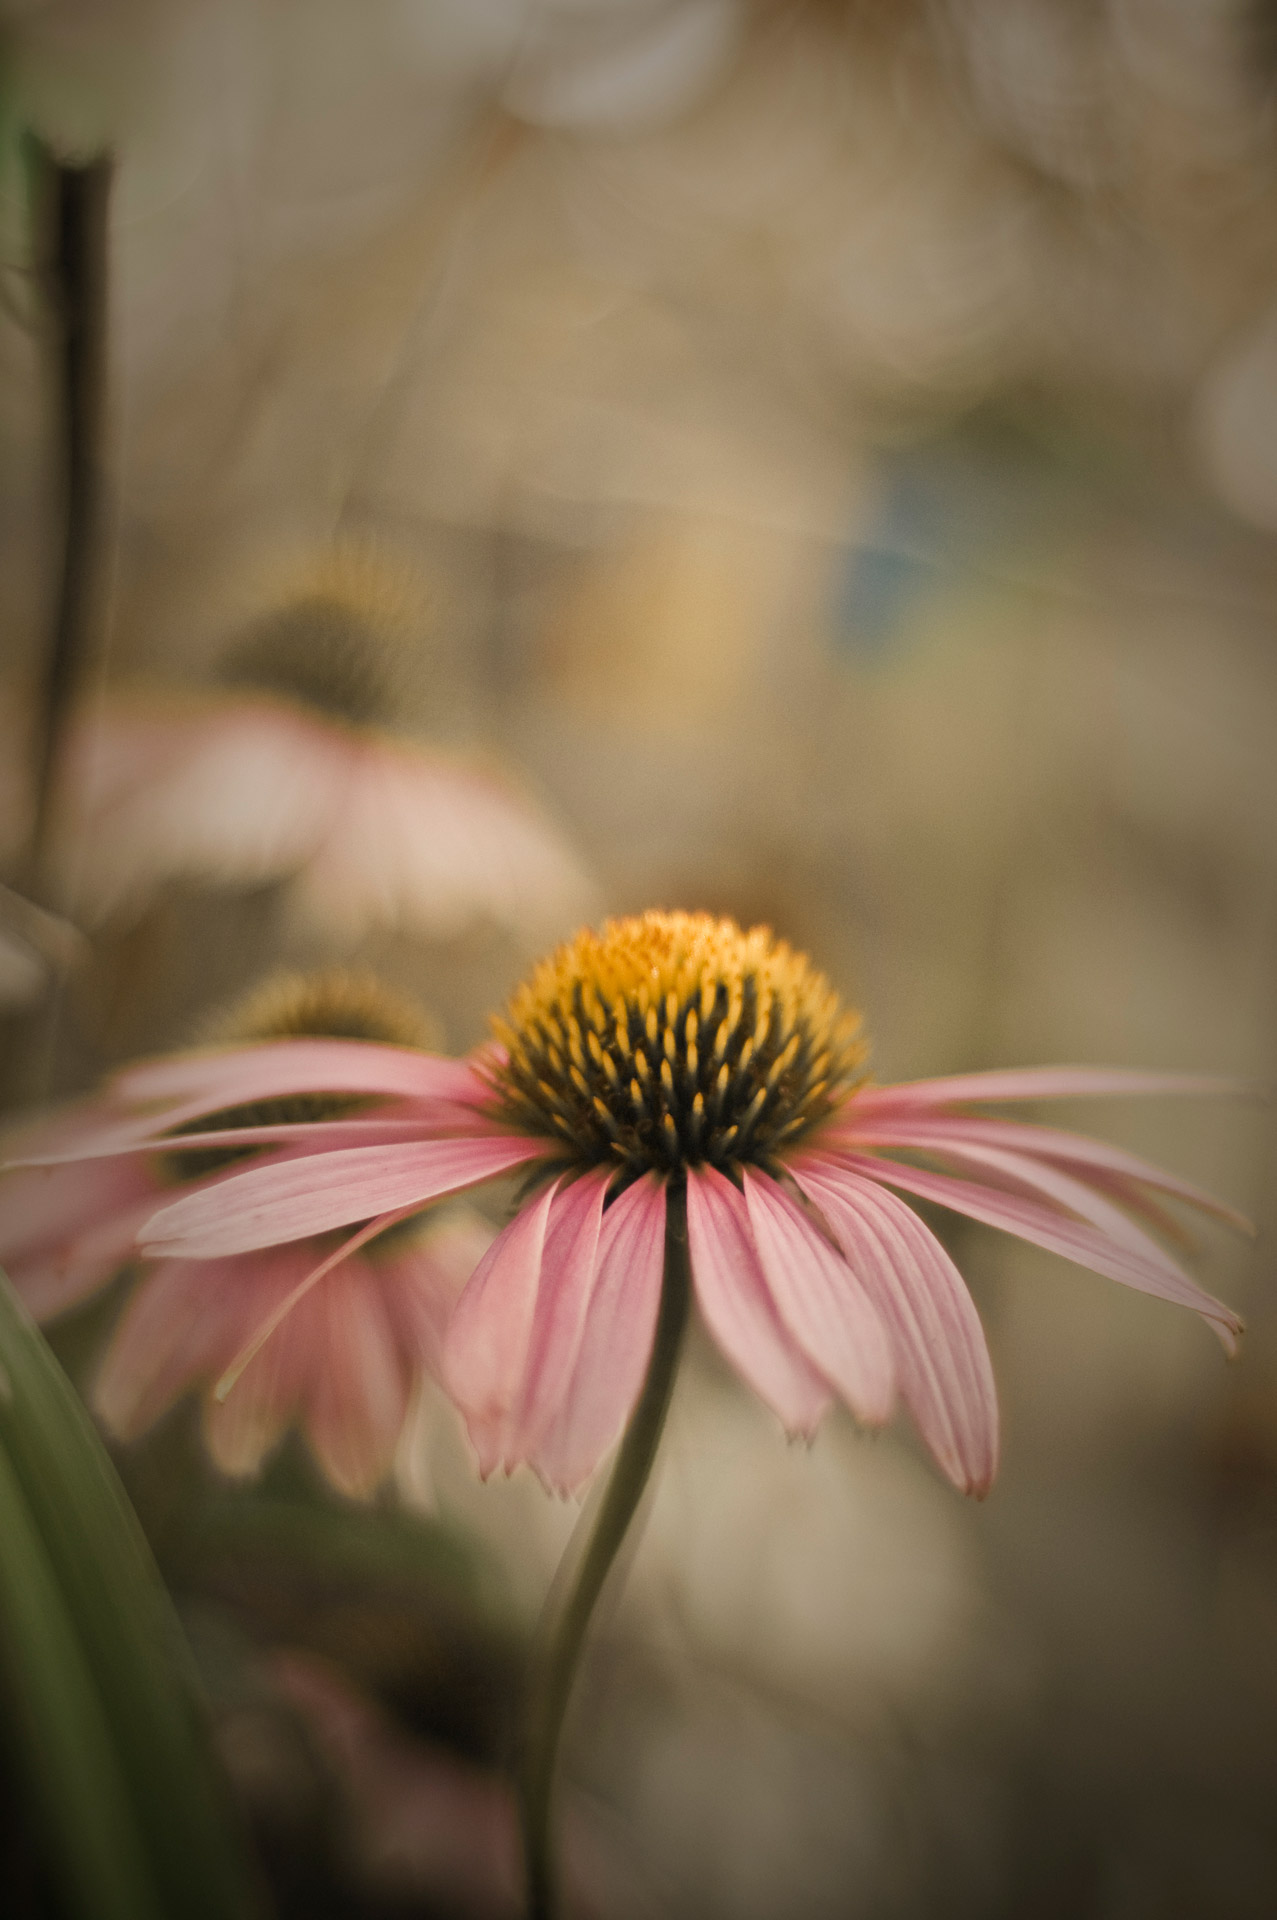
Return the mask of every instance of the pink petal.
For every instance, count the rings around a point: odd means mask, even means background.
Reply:
[[[578,1355],[597,1270],[599,1237],[604,1197],[614,1169],[607,1167],[589,1172],[556,1192],[548,1222],[539,1284],[525,1367],[516,1404],[510,1409],[502,1439],[504,1464],[509,1468],[529,1459],[557,1412],[568,1389]]]
[[[951,1167],[961,1172],[971,1168],[990,1177],[989,1183],[1003,1193],[1027,1194],[1047,1200],[1052,1206],[1069,1211],[1096,1228],[1112,1242],[1128,1249],[1161,1273],[1165,1281],[1174,1288],[1193,1284],[1166,1251],[1096,1187],[1078,1180],[1062,1168],[1026,1155],[982,1144],[956,1143],[951,1130],[941,1150]]]
[[[708,1326],[722,1350],[792,1434],[812,1435],[832,1397],[825,1378],[807,1359],[782,1322],[770,1291],[751,1229],[746,1199],[726,1177],[708,1165],[689,1171],[687,1189],[688,1233],[695,1291]]]
[[[183,874],[224,882],[256,882],[288,873],[309,855],[333,814],[340,810],[352,765],[349,737],[277,701],[242,698],[207,701],[123,718],[129,733],[112,740],[115,707],[85,729],[83,772],[74,785],[64,831],[63,864],[75,872],[78,896],[97,918],[140,901],[161,882]]]
[[[1166,1262],[1154,1263],[1087,1223],[1074,1220],[1036,1202],[971,1182],[928,1172],[870,1156],[843,1152],[817,1156],[878,1182],[940,1202],[954,1210],[1000,1228],[1141,1291],[1191,1307],[1210,1321],[1229,1354],[1234,1351],[1241,1323],[1237,1316]]]
[[[153,1193],[115,1215],[94,1224],[63,1245],[26,1264],[16,1265],[11,1277],[33,1316],[42,1321],[52,1319],[84,1300],[111,1281],[137,1254],[137,1236],[155,1206]]]
[[[430,1200],[475,1185],[553,1150],[545,1140],[496,1136],[322,1152],[256,1167],[189,1195],[155,1213],[140,1235],[148,1252],[206,1258],[247,1251],[311,1235]]]
[[[552,1491],[573,1493],[589,1475],[628,1419],[637,1400],[649,1361],[659,1305],[664,1259],[666,1198],[664,1182],[651,1172],[628,1186],[604,1213],[598,1241],[597,1272],[572,1375],[553,1420],[530,1455],[531,1463]]]
[[[29,1255],[63,1245],[83,1231],[89,1230],[141,1200],[154,1200],[162,1188],[151,1170],[126,1164],[31,1169],[15,1167],[0,1179],[0,1262],[11,1268]]]
[[[942,1151],[951,1169],[962,1173],[970,1169],[990,1177],[988,1183],[1003,1192],[1034,1195],[1089,1222],[1108,1237],[1165,1269],[1170,1277],[1185,1278],[1168,1254],[1117,1206],[1096,1187],[1078,1179],[1059,1166],[1023,1154],[981,1144],[957,1143],[950,1138],[943,1148],[932,1149],[938,1156]]]
[[[820,1369],[862,1421],[879,1425],[890,1416],[895,1396],[895,1369],[887,1334],[875,1308],[848,1265],[771,1177],[746,1168],[744,1178],[748,1217],[758,1255],[773,1300],[787,1328],[810,1361]]]
[[[1088,1168],[1083,1170],[1087,1186],[1112,1198],[1127,1212],[1137,1216],[1173,1245],[1190,1249],[1196,1245],[1194,1237],[1168,1207],[1157,1200],[1141,1185],[1119,1174]],[[1241,1230],[1244,1217],[1229,1210],[1227,1223]],[[1248,1221],[1244,1224],[1253,1232]]]
[[[559,1186],[557,1181],[523,1206],[495,1241],[461,1296],[446,1336],[443,1358],[443,1383],[464,1414],[485,1478],[500,1462],[505,1423],[519,1395],[527,1365],[552,1204]]]
[[[397,1318],[404,1350],[415,1357],[416,1363],[434,1378],[441,1374],[444,1337],[460,1295],[494,1240],[494,1233],[479,1217],[467,1211],[458,1217],[445,1216],[433,1223],[420,1240],[390,1257],[378,1249],[373,1257],[386,1277],[386,1298]]]
[[[326,1277],[296,1310],[297,1321],[278,1336],[291,1344],[299,1377],[305,1430],[319,1460],[332,1483],[351,1497],[367,1497],[388,1472],[407,1412],[412,1370],[399,1342],[384,1296],[385,1276],[375,1267],[357,1258]]]
[[[248,1267],[244,1261],[163,1263],[148,1274],[135,1290],[108,1346],[94,1388],[93,1403],[109,1429],[120,1438],[132,1438],[161,1416],[186,1389],[221,1369],[250,1331],[255,1317],[288,1289],[298,1260],[291,1249],[284,1255]]]
[[[207,1390],[207,1383],[223,1369],[226,1355],[220,1353],[203,1373],[202,1430],[210,1455],[221,1471],[237,1479],[257,1474],[266,1455],[275,1448],[298,1412],[298,1356],[295,1348],[281,1343],[260,1351],[238,1380],[234,1391],[222,1402]]]
[[[0,1128],[0,1153],[5,1161],[55,1151],[64,1146],[73,1147],[82,1140],[92,1140],[119,1120],[119,1108],[108,1098],[98,1096],[74,1101],[41,1111],[16,1124]]]
[[[293,1315],[302,1301],[324,1282],[329,1274],[378,1236],[411,1216],[415,1209],[410,1207],[378,1216],[364,1223],[320,1258],[322,1241],[316,1242],[308,1267],[287,1294],[256,1326],[250,1339],[234,1357],[214,1388],[216,1399],[224,1399],[250,1363],[267,1343],[286,1319]]]
[[[26,1155],[8,1162],[11,1168],[83,1166],[105,1159],[117,1160],[194,1151],[202,1148],[304,1145],[314,1152],[365,1144],[390,1144],[439,1136],[443,1129],[419,1118],[399,1118],[386,1116],[360,1120],[306,1121],[258,1126],[217,1127],[173,1134],[167,1130],[156,1132],[154,1120],[130,1122],[100,1136],[93,1145],[74,1150]],[[471,1129],[464,1125],[447,1128],[449,1136],[488,1134],[494,1130],[489,1127]]]
[[[59,1315],[110,1281],[134,1251],[138,1230],[153,1211],[160,1188],[148,1168],[119,1163],[102,1163],[95,1166],[13,1171],[0,1180],[0,1259],[31,1312],[41,1321]]]
[[[1240,1231],[1251,1234],[1254,1226],[1242,1215],[1203,1190],[1167,1172],[1153,1162],[1109,1144],[1066,1131],[1002,1120],[932,1113],[922,1119],[884,1117],[876,1125],[872,1113],[853,1129],[840,1129],[838,1139],[862,1145],[913,1148],[940,1154],[955,1144],[1008,1149],[1074,1168],[1089,1180],[1096,1174],[1116,1177],[1120,1184],[1139,1183],[1166,1193],[1216,1217]]]
[[[334,815],[324,840],[295,883],[293,893],[299,909],[324,929],[352,936],[370,922],[414,928],[432,937],[451,936],[480,913],[502,924],[544,933],[589,914],[594,904],[592,887],[566,844],[525,805],[487,775],[392,741],[366,741],[345,805]]]
[[[439,1098],[490,1106],[491,1091],[469,1062],[372,1042],[338,1039],[295,1038],[260,1042],[243,1048],[168,1056],[125,1069],[110,1082],[111,1096],[124,1102],[177,1101],[192,1105],[194,1114],[277,1096],[307,1092],[354,1092],[403,1096],[430,1102]]]
[[[940,1243],[912,1210],[889,1191],[827,1162],[803,1155],[790,1163],[794,1177],[821,1209],[840,1240],[845,1256],[874,1302],[892,1340],[899,1369],[901,1393],[927,1445],[955,1485],[978,1496],[985,1494],[997,1473],[998,1419],[996,1392],[985,1339],[974,1305],[958,1270]]]
[[[1227,1077],[1090,1067],[1054,1067],[1046,1068],[997,1070],[863,1088],[852,1095],[839,1116],[851,1121],[857,1110],[892,1108],[928,1108],[975,1102],[1012,1102],[1024,1100],[1159,1095],[1191,1095],[1234,1098],[1250,1091],[1243,1083]]]

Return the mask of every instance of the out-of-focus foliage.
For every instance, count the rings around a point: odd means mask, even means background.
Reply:
[[[213,1920],[239,1920],[258,1909],[257,1893],[223,1802],[223,1786],[208,1763],[189,1654],[132,1511],[84,1408],[0,1275],[0,1521],[5,1545],[0,1569],[0,1676],[7,1705],[5,1746],[44,1833],[52,1872],[72,1913],[90,1920],[151,1920],[178,1911]]]

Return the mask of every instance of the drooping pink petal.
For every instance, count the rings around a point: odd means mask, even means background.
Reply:
[[[149,1169],[125,1164],[97,1164],[87,1167],[14,1167],[0,1179],[0,1263],[12,1269],[32,1254],[65,1243],[140,1200],[155,1199],[161,1188]]]
[[[1235,1097],[1250,1090],[1242,1083],[1229,1077],[1108,1068],[1060,1067],[995,1070],[859,1088],[845,1105],[840,1117],[852,1122],[858,1110],[945,1108],[956,1104],[1012,1102],[1047,1099],[1164,1095],[1216,1097]]]
[[[137,1234],[154,1207],[154,1192],[145,1198],[85,1228],[64,1243],[14,1267],[11,1277],[33,1317],[43,1322],[63,1314],[109,1283],[137,1254]]]
[[[1190,1250],[1196,1246],[1195,1237],[1167,1205],[1157,1199],[1143,1186],[1120,1174],[1089,1168],[1084,1170],[1086,1184],[1095,1191],[1106,1194],[1127,1212],[1138,1217],[1173,1246]],[[1243,1216],[1235,1215],[1226,1222],[1240,1230]]]
[[[323,1241],[316,1243],[308,1268],[279,1303],[263,1317],[242,1349],[234,1356],[215,1386],[215,1397],[220,1401],[227,1396],[242,1373],[287,1318],[295,1313],[302,1301],[321,1284],[332,1271],[389,1228],[410,1217],[416,1209],[410,1207],[378,1216],[364,1224],[320,1258],[318,1254]]]
[[[1176,1285],[1188,1279],[1167,1252],[1095,1185],[1078,1179],[1063,1167],[1003,1148],[965,1142],[958,1144],[950,1137],[943,1149],[932,1149],[949,1163],[945,1171],[970,1172],[984,1176],[985,1182],[1003,1192],[1035,1196],[1090,1223],[1117,1244],[1124,1246],[1161,1270],[1171,1284]]]
[[[1210,1322],[1229,1354],[1234,1351],[1241,1322],[1232,1311],[1175,1270],[1173,1274],[1085,1222],[1074,1219],[1044,1204],[973,1182],[903,1166],[896,1162],[848,1152],[818,1155],[872,1180],[927,1198],[1055,1252],[1131,1287],[1194,1309]]]
[[[986,1184],[1002,1192],[1039,1198],[1089,1223],[1113,1243],[1138,1256],[1174,1290],[1194,1284],[1167,1252],[1095,1185],[1078,1179],[1063,1167],[1026,1155],[967,1141],[957,1144],[951,1134],[942,1150],[950,1171],[983,1175]]]
[[[445,1099],[484,1106],[491,1103],[491,1091],[468,1061],[378,1043],[343,1039],[289,1038],[259,1042],[250,1046],[161,1058],[123,1069],[108,1085],[111,1096],[122,1103],[181,1102],[192,1107],[194,1114],[267,1098],[309,1092],[344,1092],[396,1095],[428,1102]]]
[[[553,1200],[546,1235],[539,1286],[524,1371],[516,1403],[510,1409],[502,1440],[504,1464],[509,1468],[530,1458],[554,1417],[572,1378],[596,1276],[603,1201],[613,1170],[609,1167],[593,1169],[575,1181],[560,1187]]]
[[[297,1343],[277,1343],[258,1353],[237,1382],[235,1391],[222,1402],[207,1391],[207,1381],[216,1376],[225,1363],[224,1353],[212,1358],[196,1383],[205,1387],[202,1399],[202,1430],[210,1455],[222,1472],[237,1479],[257,1474],[266,1455],[275,1448],[298,1413],[299,1383],[308,1364],[313,1364],[317,1356],[302,1337]]]
[[[384,1297],[385,1275],[374,1265],[356,1257],[337,1271],[330,1273],[297,1309],[299,1323],[288,1335],[307,1356],[301,1387],[305,1432],[330,1481],[350,1497],[367,1497],[388,1472],[406,1417],[411,1380]]]
[[[533,1451],[530,1462],[551,1490],[571,1494],[588,1478],[629,1417],[639,1396],[650,1355],[659,1305],[664,1256],[666,1201],[664,1181],[650,1172],[628,1186],[604,1213],[598,1241],[597,1271],[573,1372],[553,1419]]]
[[[499,1465],[506,1422],[520,1392],[527,1365],[551,1209],[558,1185],[556,1181],[522,1207],[494,1242],[461,1296],[444,1342],[443,1383],[464,1415],[485,1477]]]
[[[1005,1120],[935,1113],[918,1118],[886,1115],[876,1121],[871,1113],[853,1127],[840,1130],[839,1139],[854,1139],[858,1145],[912,1148],[940,1154],[963,1144],[1009,1150],[1047,1160],[1074,1170],[1090,1181],[1097,1175],[1126,1184],[1136,1183],[1167,1194],[1217,1218],[1241,1232],[1254,1233],[1253,1225],[1242,1215],[1206,1191],[1160,1168],[1157,1164],[1118,1147],[1063,1130]]]
[[[784,1325],[771,1294],[752,1232],[745,1197],[722,1173],[707,1165],[688,1172],[687,1191],[688,1231],[694,1288],[707,1324],[724,1353],[793,1434],[811,1435],[831,1402],[831,1392],[825,1376],[808,1360]]]
[[[143,1166],[116,1162],[77,1167],[9,1171],[0,1182],[0,1260],[34,1317],[45,1321],[71,1308],[111,1280],[133,1253],[137,1230],[154,1209],[160,1191],[151,1171]]]
[[[303,1145],[310,1151],[326,1151],[348,1146],[386,1144],[439,1137],[445,1128],[414,1118],[379,1116],[365,1119],[312,1120],[256,1126],[219,1127],[173,1133],[167,1130],[157,1132],[152,1122],[131,1121],[79,1149],[16,1156],[1,1169],[80,1166],[99,1161],[191,1152],[208,1148],[285,1147]],[[489,1135],[495,1130],[489,1126],[459,1127],[447,1127],[448,1137]]]
[[[110,701],[103,714],[89,716],[72,737],[67,760],[60,853],[62,867],[74,875],[85,910],[96,919],[138,904],[159,884],[182,875],[229,883],[255,883],[288,873],[309,856],[342,804],[354,764],[349,737],[278,700],[239,697],[190,702],[155,700],[130,712],[123,700]]]
[[[835,1387],[860,1420],[879,1425],[890,1416],[895,1396],[895,1366],[884,1325],[851,1268],[772,1178],[747,1167],[743,1174],[749,1223],[768,1289],[783,1322],[803,1352]]]
[[[119,1121],[119,1109],[110,1099],[96,1095],[51,1107],[0,1128],[0,1162],[6,1163],[28,1155],[54,1153],[63,1146],[73,1147],[81,1142],[90,1142]]]
[[[538,936],[589,916],[595,904],[593,887],[567,844],[529,806],[487,773],[391,740],[364,740],[344,806],[332,815],[327,832],[291,888],[294,907],[326,932],[352,936],[370,922],[412,928],[436,938],[456,933],[479,914]]]
[[[463,1190],[553,1151],[547,1140],[495,1134],[489,1137],[423,1141],[401,1146],[355,1148],[296,1157],[229,1176],[214,1188],[192,1193],[155,1213],[140,1238],[149,1252],[207,1258],[279,1244]]]
[[[467,1210],[450,1210],[423,1231],[421,1237],[391,1256],[379,1249],[377,1259],[386,1276],[386,1300],[396,1318],[402,1347],[432,1377],[440,1376],[444,1337],[458,1298],[496,1237],[479,1215]]]
[[[143,1279],[133,1294],[110,1341],[93,1390],[93,1403],[109,1429],[119,1438],[132,1438],[154,1422],[193,1384],[220,1369],[251,1329],[252,1318],[288,1289],[297,1265],[294,1250],[288,1249],[247,1269],[242,1261],[161,1263]]]
[[[891,1192],[827,1161],[800,1154],[789,1164],[794,1177],[821,1210],[838,1237],[847,1260],[873,1300],[894,1344],[902,1396],[933,1456],[960,1490],[980,1495],[988,1491],[997,1472],[998,1422],[996,1391],[985,1339],[973,1302],[955,1264],[919,1217]]]

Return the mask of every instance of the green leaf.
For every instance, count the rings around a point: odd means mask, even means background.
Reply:
[[[0,1276],[0,1671],[16,1709],[11,1717],[19,1765],[45,1815],[51,1868],[60,1874],[71,1910],[86,1920],[242,1920],[259,1906],[248,1866],[237,1844],[224,1788],[211,1757],[191,1657],[133,1511],[84,1408],[4,1276]]]
[[[0,1451],[0,1663],[4,1667],[14,1732],[20,1737],[32,1786],[61,1842],[61,1870],[77,1909],[105,1920],[160,1920],[157,1892],[132,1815],[128,1787],[94,1679],[20,1485],[6,1456]]]

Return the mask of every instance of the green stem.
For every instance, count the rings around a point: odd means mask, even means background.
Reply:
[[[37,804],[35,851],[38,859],[47,825],[53,770],[64,720],[90,643],[102,511],[103,429],[106,377],[107,301],[107,221],[112,167],[105,154],[82,164],[62,160],[34,138],[30,144],[41,179],[41,198],[47,222],[47,251],[42,263],[50,326],[62,518],[62,550],[50,644],[46,662],[41,731],[36,750]]]
[[[691,1291],[684,1187],[672,1185],[668,1188],[663,1282],[654,1345],[642,1391],[627,1428],[576,1576],[532,1679],[520,1776],[520,1798],[529,1920],[552,1920],[558,1901],[551,1826],[556,1757],[565,1714],[590,1619],[647,1485],[665,1422],[690,1307]]]
[[[30,185],[35,276],[42,294],[48,382],[52,405],[53,462],[59,535],[57,571],[33,740],[34,817],[22,881],[23,890],[60,913],[69,910],[64,881],[56,881],[47,862],[57,765],[72,704],[81,689],[90,653],[100,637],[103,570],[105,440],[108,342],[108,234],[112,163],[105,153],[82,163],[61,158],[37,135],[27,134],[25,144]],[[65,962],[44,1004],[8,1057],[0,1091],[19,1100],[42,1099],[49,1090],[64,999]]]
[[[92,596],[98,582],[98,534],[102,520],[102,423],[106,398],[106,261],[111,162],[105,155],[82,163],[60,159],[33,139],[48,222],[48,252],[42,263],[52,338],[52,369],[56,391],[61,497],[61,562],[56,608],[44,670],[44,707],[36,754],[36,850],[48,821],[48,801],[63,720],[89,645]]]

